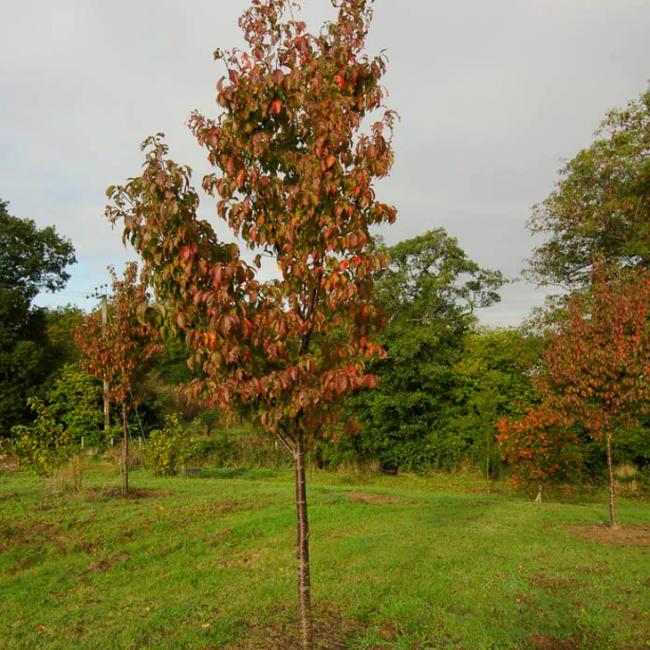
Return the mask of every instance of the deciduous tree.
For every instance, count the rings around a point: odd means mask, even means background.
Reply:
[[[650,268],[650,89],[623,109],[611,111],[597,132],[597,138],[593,144],[579,152],[561,171],[557,187],[544,202],[535,207],[528,226],[532,232],[546,234],[550,237],[534,251],[529,272],[534,279],[543,284],[557,284],[570,289],[588,286],[593,262],[600,257],[621,267],[644,269]]]
[[[584,427],[594,439],[604,443],[608,467],[610,524],[614,527],[618,526],[612,458],[612,447],[615,436],[623,427],[633,424],[650,409],[650,275],[646,272],[622,277],[598,264],[593,270],[590,291],[572,294],[567,306],[567,319],[559,325],[551,340],[544,359],[544,366],[536,381],[542,400],[542,411],[534,413],[515,426],[529,432],[530,445],[539,444],[548,422],[562,424],[565,429],[576,424]],[[540,427],[530,418],[541,413],[543,417]],[[538,439],[531,434],[538,431]]]
[[[48,361],[46,321],[44,310],[33,307],[32,302],[39,291],[55,291],[63,288],[69,277],[65,267],[75,262],[74,250],[70,241],[60,236],[53,227],[38,228],[33,220],[14,217],[8,213],[7,202],[0,200],[0,436],[8,434],[11,426],[26,421],[28,417],[27,398],[37,392],[49,372]]]
[[[448,467],[461,461],[459,456],[466,451],[463,441],[453,435],[445,437],[443,430],[449,415],[456,383],[454,365],[461,355],[464,335],[475,320],[475,310],[499,301],[498,290],[503,283],[501,273],[483,269],[466,255],[455,239],[439,228],[386,248],[391,260],[390,266],[377,275],[377,295],[388,317],[388,326],[380,339],[388,355],[373,362],[372,369],[382,381],[377,390],[361,394],[353,400],[352,409],[364,424],[365,435],[354,442],[361,457],[377,459],[386,467],[412,468],[434,465]]]
[[[137,281],[137,263],[131,263],[126,266],[123,279],[119,279],[111,268],[113,294],[109,303],[109,318],[106,324],[102,323],[99,311],[91,312],[74,334],[81,353],[81,366],[92,376],[102,380],[108,380],[112,399],[121,406],[122,430],[121,468],[122,472],[122,492],[125,497],[128,493],[128,431],[127,414],[129,409],[138,402],[133,390],[135,377],[142,371],[146,363],[158,349],[158,332],[148,320],[138,317],[147,307],[147,287]]]
[[[650,273],[644,272],[622,277],[600,265],[593,270],[591,291],[587,294],[576,294],[569,301],[568,318],[551,342],[545,358],[546,371],[540,379],[540,390],[550,407],[584,426],[594,439],[604,441],[608,464],[610,524],[614,527],[618,525],[616,512],[615,489],[612,460],[612,445],[615,435],[625,426],[637,422],[639,417],[650,410]]]
[[[376,386],[377,378],[365,371],[365,360],[383,352],[372,335],[382,320],[373,300],[373,275],[386,264],[386,256],[376,249],[370,227],[395,220],[395,208],[376,200],[372,181],[388,174],[393,158],[391,139],[394,113],[383,108],[384,92],[380,82],[385,70],[385,58],[366,55],[365,40],[371,17],[370,3],[363,0],[336,0],[337,18],[313,35],[292,14],[295,4],[286,0],[255,0],[240,20],[248,49],[214,53],[226,65],[227,75],[218,82],[217,101],[221,111],[215,119],[193,114],[190,126],[217,171],[204,177],[203,188],[218,197],[217,213],[256,256],[253,266],[243,261],[237,244],[220,242],[210,224],[197,218],[198,196],[190,184],[190,170],[168,159],[166,147],[157,136],[147,141],[144,173],[123,187],[110,188],[109,218],[124,222],[126,236],[143,258],[145,275],[168,310],[169,320],[185,333],[197,377],[191,388],[222,409],[244,412],[285,446],[294,458],[296,487],[298,583],[303,648],[311,645],[310,585],[305,453],[316,438],[336,432],[344,395],[357,390]],[[262,255],[274,259],[280,277],[264,281],[257,274]],[[355,422],[343,426],[348,434],[358,430]],[[361,130],[368,119],[369,132]]]
[[[537,486],[536,502],[542,502],[543,485],[550,480],[570,479],[580,462],[579,439],[573,428],[573,420],[543,402],[539,405],[530,407],[521,419],[501,418],[496,422],[497,433],[496,438],[503,460],[511,465],[514,485],[533,484]]]

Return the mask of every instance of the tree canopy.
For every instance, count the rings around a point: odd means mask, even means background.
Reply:
[[[560,172],[560,179],[555,190],[540,204],[535,206],[528,226],[532,232],[547,235],[548,239],[535,249],[530,263],[529,276],[543,284],[557,284],[569,289],[584,286],[589,283],[590,271],[595,260],[601,259],[624,268],[648,268],[650,264],[650,89],[623,109],[611,111],[598,130],[593,144],[579,152]]]
[[[500,272],[481,269],[443,229],[437,229],[385,249],[392,260],[388,268],[378,273],[377,296],[388,317],[388,326],[380,341],[386,350],[386,357],[373,362],[371,369],[380,379],[380,386],[370,393],[359,395],[353,402],[353,410],[363,422],[364,434],[358,443],[363,455],[379,458],[384,464],[411,467],[447,461],[443,456],[450,451],[436,450],[437,440],[433,440],[443,415],[448,413],[455,385],[454,363],[459,359],[463,344],[463,337],[475,320],[474,312],[476,308],[488,306],[499,300],[497,290],[504,283]]]
[[[11,426],[28,418],[27,397],[33,394],[52,368],[48,368],[46,321],[44,310],[32,308],[32,301],[40,290],[55,291],[62,288],[69,278],[66,267],[75,262],[74,250],[70,241],[58,235],[53,227],[38,229],[33,220],[20,218],[10,215],[7,209],[8,203],[0,200],[0,435],[8,433]]]

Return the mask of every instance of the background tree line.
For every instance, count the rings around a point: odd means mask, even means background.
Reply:
[[[492,329],[478,326],[476,310],[495,303],[504,280],[500,272],[483,269],[469,259],[456,240],[440,228],[383,249],[393,262],[376,275],[376,293],[388,319],[381,340],[387,357],[373,361],[370,369],[381,380],[376,388],[348,398],[346,410],[361,422],[363,435],[347,436],[341,431],[315,445],[312,458],[320,466],[334,468],[343,463],[379,463],[386,471],[475,468],[492,478],[502,473],[504,451],[495,438],[496,424],[501,418],[519,419],[542,400],[534,381],[553,333],[564,319],[569,295],[590,295],[592,263],[600,259],[620,281],[647,271],[650,250],[649,91],[623,109],[610,112],[592,144],[563,167],[556,189],[532,213],[530,231],[546,234],[546,241],[535,250],[527,273],[538,282],[564,288],[533,321],[519,328]],[[99,385],[78,367],[79,352],[70,334],[85,318],[77,306],[49,310],[32,306],[38,291],[62,289],[68,278],[67,268],[75,261],[73,245],[51,227],[39,230],[31,220],[10,216],[6,201],[0,205],[0,311],[0,432],[9,440],[12,427],[33,421],[39,404],[52,404],[51,417],[70,433],[71,442],[102,447],[110,443],[100,429],[101,391]],[[163,427],[166,416],[179,412],[179,426],[193,425],[196,432],[220,431],[215,411],[185,404],[177,398],[175,387],[189,381],[185,346],[180,338],[169,338],[138,380],[139,416],[145,432]],[[649,419],[642,407],[635,418],[619,428],[614,445],[614,460],[646,470],[650,462]],[[568,463],[570,480],[600,480],[607,463],[602,446],[577,425],[580,461]],[[219,439],[229,449],[234,459],[233,440]],[[140,430],[134,414],[130,414],[132,431]]]

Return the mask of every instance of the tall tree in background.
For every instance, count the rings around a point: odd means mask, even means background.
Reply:
[[[128,427],[127,416],[129,409],[138,403],[133,389],[136,376],[143,371],[146,363],[158,349],[156,329],[147,321],[138,317],[147,306],[147,293],[145,285],[137,282],[137,263],[131,263],[126,266],[123,278],[119,280],[112,268],[112,296],[109,303],[109,321],[104,325],[99,311],[91,312],[74,334],[81,353],[81,366],[92,376],[103,381],[108,380],[112,399],[121,406],[122,430],[121,468],[123,496],[128,495]]]
[[[371,370],[381,378],[381,386],[371,393],[358,395],[352,402],[352,410],[358,414],[364,425],[364,435],[354,443],[362,457],[378,458],[384,466],[409,468],[433,464],[448,466],[458,461],[458,445],[441,438],[441,422],[448,416],[455,385],[454,365],[462,352],[463,338],[475,320],[474,310],[499,301],[497,290],[504,283],[500,273],[481,269],[443,229],[435,229],[386,249],[392,260],[389,267],[377,275],[377,296],[389,317],[388,327],[381,340],[387,352],[386,358],[374,361]]]
[[[305,24],[293,18],[294,3],[284,0],[255,0],[239,21],[249,49],[215,53],[226,64],[227,76],[218,83],[217,102],[223,111],[213,120],[194,113],[190,123],[199,143],[207,148],[209,162],[219,170],[203,179],[203,189],[219,197],[217,212],[256,255],[254,268],[242,261],[237,245],[219,242],[210,224],[197,218],[198,196],[190,185],[190,170],[166,159],[166,148],[157,137],[148,140],[144,174],[122,187],[108,188],[113,204],[107,212],[112,221],[123,220],[126,236],[144,260],[144,271],[192,351],[190,362],[200,375],[192,387],[216,406],[246,413],[285,446],[294,458],[296,488],[298,587],[303,648],[311,647],[309,540],[305,475],[305,452],[317,437],[328,435],[337,427],[344,396],[358,389],[375,387],[376,378],[366,373],[364,360],[382,352],[372,335],[382,320],[373,301],[373,276],[385,263],[385,255],[376,249],[369,227],[395,219],[395,208],[375,200],[373,181],[388,174],[393,160],[390,135],[394,117],[390,110],[382,110],[366,135],[361,130],[362,123],[383,106],[384,92],[380,84],[385,68],[384,58],[367,56],[364,47],[372,11],[366,0],[336,0],[338,16],[316,35],[307,32]],[[280,278],[264,281],[255,279],[262,255],[276,262]],[[358,428],[352,421],[344,427],[350,433]]]
[[[624,268],[648,268],[650,264],[650,89],[624,109],[611,111],[597,132],[597,140],[589,147],[579,152],[561,171],[557,187],[544,202],[535,207],[529,225],[532,232],[549,235],[549,239],[535,250],[529,270],[530,277],[543,284],[556,284],[568,289],[579,288],[588,285],[593,262],[600,258]]]
[[[32,307],[32,301],[40,291],[57,291],[64,287],[69,277],[66,267],[75,262],[74,250],[70,241],[58,235],[52,226],[39,229],[33,220],[14,217],[7,212],[7,202],[0,200],[0,435],[8,433],[11,426],[25,420],[27,416],[26,398],[35,392],[48,373],[46,348],[47,342],[45,311]]]
[[[455,383],[453,394],[454,408],[447,426],[470,445],[471,457],[479,467],[483,466],[488,483],[497,468],[500,455],[498,447],[494,441],[497,420],[506,417],[523,416],[529,406],[537,401],[537,395],[532,382],[532,372],[539,362],[543,349],[543,339],[518,329],[492,329],[481,327],[468,332],[463,341],[462,355],[454,367]]]

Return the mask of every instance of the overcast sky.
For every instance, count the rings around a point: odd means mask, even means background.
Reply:
[[[379,197],[399,207],[398,222],[384,232],[388,244],[442,225],[479,264],[516,278],[533,243],[525,228],[531,205],[550,193],[562,163],[592,141],[592,135],[606,111],[640,94],[650,77],[650,0],[377,0],[368,49],[373,53],[386,49],[390,65],[385,83],[390,93],[389,104],[402,115],[396,134],[396,161],[391,177],[379,185]],[[9,201],[12,215],[34,218],[40,226],[52,224],[73,241],[79,261],[66,291],[39,297],[39,304],[92,304],[83,297],[107,278],[105,268],[131,257],[103,216],[105,187],[138,173],[141,156],[138,145],[149,134],[164,130],[174,158],[194,167],[197,186],[207,168],[204,154],[184,125],[192,108],[214,115],[215,84],[223,69],[212,60],[212,50],[243,44],[236,19],[248,5],[248,0],[40,0],[0,1],[0,198]],[[520,281],[503,289],[503,301],[479,315],[484,323],[516,325],[543,299],[543,292]],[[329,0],[303,0],[304,16],[313,31],[333,12]],[[204,201],[201,212],[216,223],[213,204]],[[227,237],[225,225],[217,230]]]

